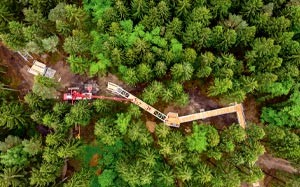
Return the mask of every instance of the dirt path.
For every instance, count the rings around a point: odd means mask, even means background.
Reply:
[[[260,156],[257,162],[261,168],[265,171],[268,171],[273,169],[278,170],[279,170],[290,173],[295,173],[300,172],[290,164],[290,162],[281,158],[277,158],[272,156],[272,155],[265,153],[267,154],[263,154],[265,155]]]
[[[10,86],[15,89],[17,89],[21,91],[21,93],[27,93],[31,88],[33,84],[33,76],[27,72],[28,67],[29,69],[29,64],[25,62],[24,61],[18,54],[18,53],[11,51],[0,43],[0,53],[1,63],[8,67],[6,75],[3,76],[7,77],[10,81]]]

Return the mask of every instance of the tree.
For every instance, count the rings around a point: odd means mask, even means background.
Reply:
[[[204,184],[208,183],[212,180],[213,176],[211,172],[211,170],[207,165],[203,164],[202,164],[198,166],[196,170],[195,177],[196,181],[197,181],[202,184]]]
[[[0,176],[0,185],[3,186],[10,186],[15,187],[22,186],[26,186],[26,184],[24,180],[24,176],[25,176],[21,168],[15,167],[11,167],[13,168],[4,168],[3,170],[3,174],[1,171]]]
[[[72,55],[81,54],[82,54],[89,51],[90,43],[91,43],[89,35],[84,32],[85,31],[79,30],[73,30],[72,32],[72,36],[67,37],[63,45],[64,51]]]
[[[191,45],[195,45],[195,46],[198,52],[199,51],[203,48],[208,47],[209,45],[208,41],[211,34],[211,29],[207,27],[204,27],[201,23],[197,22],[195,23],[190,23],[187,27],[185,32],[183,35],[183,42],[186,44]]]
[[[178,63],[174,65],[171,69],[171,74],[174,79],[179,81],[182,82],[189,80],[192,78],[193,72],[194,70],[191,64],[190,63],[178,64]]]
[[[176,36],[180,35],[182,32],[182,22],[179,18],[175,17],[171,22],[167,24],[165,36],[165,38],[171,39],[175,37]]]
[[[23,149],[22,145],[18,145],[9,149],[5,152],[2,152],[0,155],[1,160],[0,161],[1,164],[5,165],[5,167],[15,167],[13,166],[21,167],[21,168],[28,165],[29,163],[28,157],[27,153],[23,151]]]
[[[90,181],[89,180],[91,176],[91,175],[90,171],[89,171],[85,169],[81,169],[80,171],[74,173],[72,176],[67,182],[63,184],[63,187],[76,187],[74,186],[83,187],[88,187],[90,185]]]
[[[32,156],[36,155],[42,151],[42,143],[40,139],[36,139],[32,138],[29,140],[23,140],[22,143],[23,147],[23,151],[27,153],[31,156]]]
[[[0,150],[1,152],[5,152],[9,149],[20,144],[21,143],[21,139],[20,138],[16,136],[8,135],[5,139],[5,141],[4,142],[0,142]]]
[[[215,26],[213,28],[209,38],[209,45],[213,47],[218,50],[226,52],[233,46],[234,46],[236,42],[237,34],[234,29],[228,29],[224,30],[222,26]]]
[[[118,176],[117,175],[114,170],[109,169],[105,169],[101,174],[102,175],[98,176],[98,181],[101,186],[102,187],[108,187],[113,185],[114,183],[113,184],[114,179]]]
[[[157,152],[152,151],[154,150],[148,149],[142,149],[141,151],[140,149],[140,154],[142,159],[141,162],[142,162],[148,166],[153,168],[157,163],[156,164],[156,160],[158,157]]]
[[[76,103],[75,103],[68,114],[66,114],[65,121],[68,125],[73,125],[78,124],[84,126],[88,125],[91,119],[91,112],[90,107],[88,103],[84,101],[80,101]]]
[[[228,90],[232,88],[232,81],[226,78],[225,79],[221,79],[215,78],[214,83],[214,85],[210,87],[209,88],[208,92],[209,96],[215,96],[226,93],[227,91],[228,93]]]
[[[137,74],[137,75],[139,82],[148,81],[150,81],[152,77],[152,71],[151,67],[147,64],[142,63],[140,64],[139,64],[136,70]]]
[[[30,185],[43,186],[47,186],[54,183],[56,178],[59,176],[61,168],[61,165],[57,164],[53,164],[43,163],[42,164],[39,168],[33,168],[31,173],[30,180]]]
[[[77,28],[84,28],[84,24],[86,23],[88,16],[85,11],[82,8],[78,7],[77,7],[73,4],[69,4],[71,5],[66,5],[64,6],[66,17],[70,23],[74,24]]]
[[[187,156],[187,154],[183,151],[185,150],[179,149],[175,149],[171,155],[170,154],[170,159],[171,163],[176,164],[180,164],[184,162]]]
[[[16,21],[10,21],[8,24],[8,26],[10,33],[5,34],[1,35],[1,40],[3,40],[4,44],[5,44],[11,48],[11,49],[16,50],[21,50],[26,44],[25,37],[24,37],[22,29],[24,26],[23,24]]]
[[[118,114],[117,115],[117,120],[115,120],[115,122],[117,125],[117,127],[121,134],[124,134],[122,135],[126,134],[128,125],[129,125],[131,119],[131,115],[127,115],[124,113],[120,113]]]
[[[202,130],[204,129],[202,127],[195,124],[193,126],[193,133],[189,136],[187,138],[187,146],[190,151],[196,151],[200,153],[206,150],[207,144],[206,132]]]
[[[176,7],[176,16],[180,16],[185,17],[189,14],[190,10],[190,9],[192,5],[190,1],[191,0],[179,0]]]
[[[115,3],[115,7],[118,12],[120,18],[124,19],[128,16],[128,12],[129,12],[127,8],[122,1],[118,1]]]
[[[188,181],[192,179],[193,171],[189,166],[185,165],[181,165],[177,167],[176,168],[176,174],[177,178],[181,180],[183,182],[184,182]]]
[[[135,18],[139,18],[139,19],[143,17],[143,16],[147,11],[148,9],[147,2],[143,0],[133,0],[131,3],[131,8],[133,9],[131,9],[133,13],[133,17]]]
[[[166,63],[162,61],[158,61],[157,63],[156,61],[156,64],[154,68],[154,70],[156,74],[156,76],[161,77],[162,77],[166,74],[167,68],[166,64],[164,64]]]
[[[198,7],[194,8],[190,16],[190,22],[199,22],[204,26],[208,26],[210,23],[210,19],[211,21],[212,17],[211,13],[209,9],[205,7]]]
[[[24,105],[12,102],[6,105],[2,104],[2,105],[0,108],[0,116],[1,114],[0,122],[0,126],[5,128],[12,129],[18,128],[19,129],[26,126],[27,125],[28,115],[24,108]]]
[[[279,127],[272,125],[268,125],[270,126],[267,126],[265,131],[266,133],[267,145],[272,151],[276,155],[290,160],[296,163],[299,162],[300,149],[299,148],[300,144],[299,143],[300,139],[298,135],[291,131],[286,129],[283,129]]]
[[[297,88],[290,96],[288,100],[280,106],[278,107],[265,107],[262,109],[261,120],[268,123],[279,126],[298,127],[300,123],[298,118],[299,114],[299,105],[300,105],[299,101],[300,95],[298,91],[297,92]]]
[[[13,13],[9,11],[8,6],[7,6],[3,3],[0,7],[1,12],[0,17],[0,32],[4,31],[6,29],[7,25],[8,22],[12,20],[13,16]]]
[[[59,40],[60,39],[56,36],[52,36],[47,38],[46,38],[42,40],[42,44],[43,48],[46,52],[50,52],[53,53],[57,51],[57,47]]]
[[[251,0],[249,1],[245,1],[243,5],[242,6],[241,13],[249,19],[254,19],[255,15],[257,15],[260,11],[263,6],[264,5],[262,0]]]
[[[138,83],[139,81],[138,77],[137,76],[137,71],[135,69],[131,68],[125,68],[123,72],[124,72],[123,78],[125,82],[129,84],[130,85],[134,85]]]
[[[115,145],[117,141],[121,140],[120,139],[120,136],[119,131],[116,130],[111,128],[109,125],[113,123],[110,119],[104,118],[102,119],[101,119],[96,123],[94,133],[100,140],[103,144],[108,145]],[[135,138],[135,136],[133,135],[128,137]],[[129,132],[131,132],[130,130]]]
[[[57,152],[57,156],[64,159],[68,158],[72,158],[80,154],[80,152],[79,145],[80,145],[78,141],[73,141],[69,142],[65,142],[63,145],[58,148]]]
[[[217,16],[221,18],[221,19],[227,16],[228,15],[228,11],[231,6],[231,1],[229,0],[224,0],[226,1],[220,0],[210,0],[209,3],[210,3],[212,12],[214,17],[218,17]]]
[[[32,89],[33,93],[39,96],[43,99],[49,99],[54,98],[56,97],[58,93],[57,94],[56,88],[58,88],[58,84],[55,79],[54,79],[39,75],[38,75],[34,77],[34,84]]]
[[[163,169],[162,171],[158,173],[158,179],[157,179],[160,183],[165,185],[166,186],[173,186],[174,184],[175,177],[174,174],[173,170],[167,165],[164,165]]]

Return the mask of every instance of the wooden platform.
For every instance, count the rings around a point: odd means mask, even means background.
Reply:
[[[178,113],[175,113],[171,112],[166,115],[141,100],[128,92],[119,86],[115,84],[108,82],[108,84],[107,89],[125,98],[130,99],[131,102],[137,105],[146,111],[150,113],[162,121],[168,126],[179,127],[181,123],[184,123],[193,121],[207,118],[226,114],[233,113],[237,113],[238,122],[242,128],[245,128],[246,123],[243,111],[243,107],[242,104],[236,104],[233,106],[226,107],[218,109],[202,112],[189,115],[183,116],[178,117]]]
[[[231,106],[213,110],[202,112],[184,116],[180,116],[179,118],[179,122],[182,123],[189,122],[197,120],[204,119],[211,117],[227,114],[232,113],[237,113],[237,115],[238,121],[241,126],[241,127],[245,128],[246,123],[245,120],[243,112],[243,108],[241,104],[236,104],[233,106]]]

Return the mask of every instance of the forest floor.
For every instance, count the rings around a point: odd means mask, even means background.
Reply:
[[[0,43],[0,55],[1,63],[8,67],[5,77],[9,78],[10,86],[13,88],[20,90],[21,96],[23,96],[31,90],[34,80],[34,76],[26,71],[32,64],[26,61],[17,53],[11,51]],[[188,105],[185,107],[179,107],[172,104],[163,108],[163,113],[173,112],[177,112],[181,115],[184,115],[198,112],[202,109],[209,110],[224,107],[217,101],[219,100],[207,97],[203,92],[200,85],[196,85],[186,91],[188,92],[190,99]],[[85,76],[77,75],[71,73],[69,65],[65,61],[63,56],[57,53],[55,58],[46,55],[36,59],[46,64],[57,71],[56,76],[58,79],[60,78],[61,89],[64,90],[68,87],[84,83],[91,79]],[[298,172],[287,160],[272,157],[271,155],[266,153],[259,158],[257,164],[267,173],[273,170],[280,170],[291,173]],[[96,79],[98,86],[99,84],[100,94],[106,95],[110,93],[106,89],[106,85],[108,81],[115,83],[134,94],[142,91],[142,87],[128,87],[114,75],[108,74],[107,76]],[[256,102],[254,97],[249,97],[243,104],[244,108],[244,112],[247,120],[255,123],[259,123],[260,106]],[[205,123],[214,124],[216,128],[221,129],[233,123],[237,123],[237,118],[235,114],[227,114],[222,116],[212,117],[201,121]],[[93,131],[94,125],[89,125],[82,129],[82,136],[86,138],[89,143],[94,139]],[[146,115],[148,120],[146,124],[149,131],[153,134],[156,123],[153,122],[154,117]],[[182,125],[185,131],[190,131],[191,123],[187,123]]]

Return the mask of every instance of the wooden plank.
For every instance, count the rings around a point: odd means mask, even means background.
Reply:
[[[197,113],[189,115],[184,116],[180,116],[179,119],[180,123],[190,122],[193,121],[207,118],[217,116],[231,113],[235,113],[237,114],[237,118],[239,123],[242,128],[245,128],[246,124],[245,117],[244,118],[243,108],[241,104],[235,104],[237,105],[222,108],[208,111],[204,112]]]
[[[225,114],[232,113],[236,112],[235,107],[236,106],[229,106],[231,107],[226,107],[218,109],[207,111],[184,116],[180,116],[179,119],[180,119],[180,123],[183,123],[192,121],[196,120],[203,119],[215,116],[217,116]]]
[[[243,110],[243,106],[241,104],[237,104],[236,106],[236,110],[238,121],[241,127],[244,128],[246,127],[246,123],[244,114]]]

